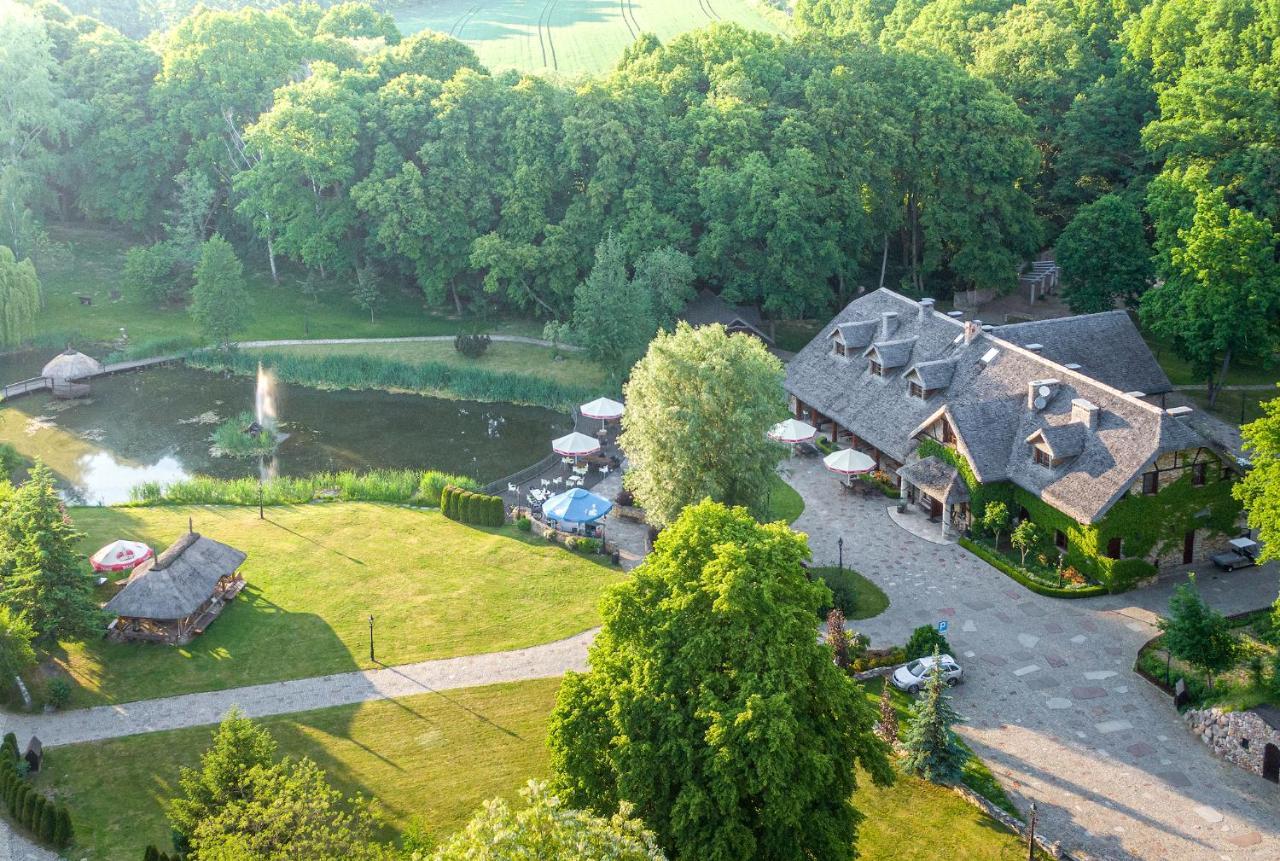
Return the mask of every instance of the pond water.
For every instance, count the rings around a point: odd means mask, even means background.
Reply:
[[[27,395],[0,406],[0,442],[9,442],[27,457],[41,457],[57,474],[64,497],[75,504],[110,504],[127,500],[130,488],[144,481],[170,482],[196,473],[226,478],[259,475],[258,461],[212,456],[210,436],[220,422],[254,409],[254,380],[173,365],[93,380],[91,396],[80,400],[57,400],[46,394]],[[299,476],[327,470],[386,468],[437,469],[490,481],[534,463],[549,452],[550,440],[570,430],[571,418],[543,408],[452,400],[377,391],[325,391],[277,382],[275,397],[281,432],[286,435],[270,468],[277,474]],[[6,383],[38,374],[42,358],[20,355],[0,359],[0,373]]]

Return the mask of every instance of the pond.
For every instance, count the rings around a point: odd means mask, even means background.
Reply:
[[[210,437],[218,423],[254,409],[255,380],[172,365],[93,380],[91,396],[80,400],[57,400],[44,393],[25,396],[0,406],[0,442],[12,443],[26,457],[41,457],[57,475],[65,498],[75,504],[112,504],[128,500],[130,488],[145,481],[171,482],[197,473],[227,478],[258,475],[258,461],[212,456]],[[436,469],[491,481],[530,465],[549,453],[550,440],[570,430],[571,418],[544,408],[445,399],[377,391],[326,391],[276,382],[275,399],[283,439],[271,468],[275,474],[301,476],[321,471],[382,468]],[[4,383],[39,374],[40,358],[19,354],[0,360]]]

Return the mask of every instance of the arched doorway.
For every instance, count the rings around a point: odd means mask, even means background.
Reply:
[[[1263,761],[1263,777],[1271,782],[1280,783],[1280,748],[1271,743],[1267,743],[1264,748]]]

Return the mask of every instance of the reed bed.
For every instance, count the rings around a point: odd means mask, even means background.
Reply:
[[[332,388],[396,390],[490,402],[512,402],[566,411],[600,394],[593,389],[530,375],[451,365],[439,362],[410,363],[375,356],[346,354],[321,356],[292,354],[278,351],[228,352],[201,350],[188,357],[188,364],[201,369],[227,371],[242,375],[256,374],[259,362],[273,372],[278,379],[297,384]]]
[[[170,483],[146,482],[131,488],[129,506],[175,505],[258,505],[260,497],[263,505],[294,505],[319,500],[387,502],[439,507],[441,489],[449,484],[474,490],[480,486],[473,479],[432,470],[401,470],[383,469],[364,472],[347,471],[318,473],[303,477],[277,477],[261,482],[251,477],[224,479],[200,475]]]

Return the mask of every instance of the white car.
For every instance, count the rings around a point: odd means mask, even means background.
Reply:
[[[928,673],[933,671],[935,659],[932,655],[908,662],[891,675],[891,683],[899,689],[912,694],[918,693],[925,683]],[[954,686],[962,681],[963,671],[951,656],[943,654],[938,659],[945,682],[948,686]]]

